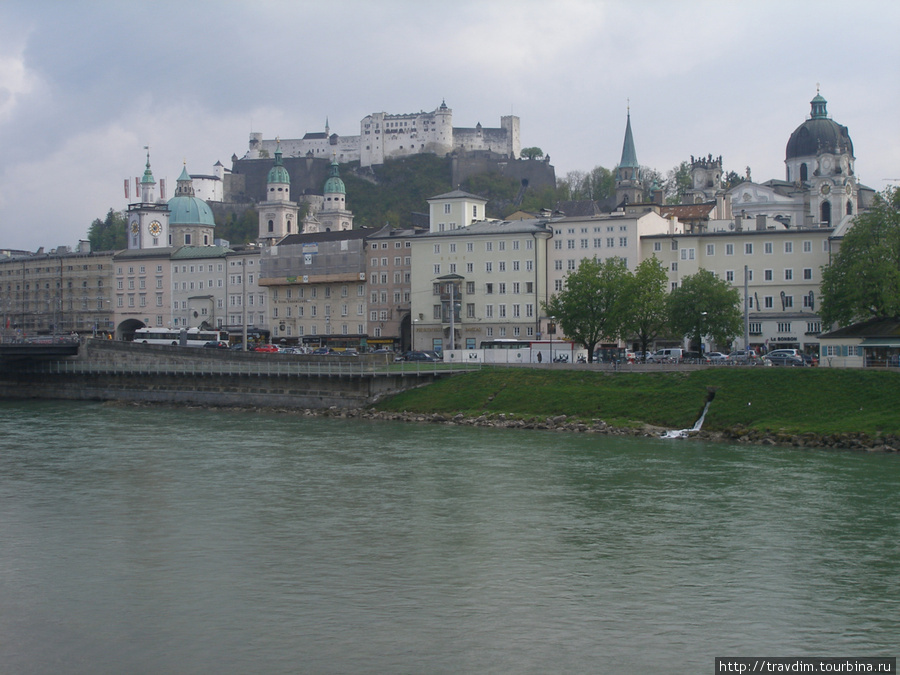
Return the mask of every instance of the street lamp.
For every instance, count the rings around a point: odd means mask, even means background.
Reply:
[[[411,325],[411,339],[410,350],[415,352],[415,326],[419,320],[418,318],[414,318]]]
[[[551,352],[551,363],[555,362],[554,361],[554,336],[556,332],[556,317],[551,316],[552,326],[548,326],[548,333],[550,334]]]
[[[698,350],[702,359],[703,353],[703,348],[702,337],[704,316],[705,318],[709,314],[705,311],[700,312],[700,320],[698,328]]]

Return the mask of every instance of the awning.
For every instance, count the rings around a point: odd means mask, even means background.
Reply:
[[[873,347],[900,348],[900,338],[865,338],[859,345],[863,347]]]

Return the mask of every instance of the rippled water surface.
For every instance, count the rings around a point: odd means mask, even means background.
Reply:
[[[0,406],[0,673],[707,673],[715,656],[896,656],[900,638],[900,457],[894,456],[438,426],[349,421],[196,409],[117,407],[91,403],[3,402]]]

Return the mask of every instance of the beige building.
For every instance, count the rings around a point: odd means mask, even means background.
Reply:
[[[65,246],[50,252],[0,258],[0,309],[3,323],[2,329],[7,335],[30,336],[41,334],[65,334],[76,333],[83,336],[111,330],[114,324],[110,301],[113,283],[113,252],[72,252]]]
[[[430,199],[430,230],[411,240],[411,303],[414,350],[477,349],[485,339],[541,339],[541,303],[548,299],[546,268],[549,242],[552,235],[549,218],[508,221],[481,221],[485,199],[457,191]]]
[[[397,351],[410,350],[412,328],[411,307],[412,241],[424,231],[386,227],[366,239],[368,274],[368,344],[371,349],[385,348]]]
[[[136,329],[146,327],[175,328],[173,311],[171,255],[175,252],[175,248],[149,248],[119,251],[113,258],[114,274],[114,288],[112,294],[112,305],[114,317],[116,339],[130,339]]]
[[[315,347],[352,348],[359,349],[366,346],[367,332],[365,241],[368,230],[346,230],[287,236],[276,246],[263,248],[260,258],[259,286],[268,290],[269,318],[272,340]]]
[[[553,240],[550,250],[548,275],[552,293],[563,290],[566,275],[577,269],[582,259],[591,258],[600,261],[615,257],[623,259],[629,269],[633,270],[642,260],[641,238],[650,235],[667,235],[678,234],[683,230],[677,218],[668,219],[661,216],[659,207],[654,204],[634,204],[614,212],[585,216],[565,217],[552,220]]]
[[[657,257],[668,270],[670,289],[676,288],[684,277],[695,274],[702,269],[711,271],[737,288],[746,301],[749,347],[763,351],[778,347],[797,348],[810,353],[818,353],[818,336],[823,330],[818,312],[821,269],[829,260],[831,228],[787,228],[763,215],[753,220],[712,221],[709,231],[693,234],[644,236],[641,240],[642,257]],[[706,349],[728,350],[730,345],[707,345]],[[744,348],[744,339],[741,335],[733,346]],[[747,292],[745,296],[745,268]]]

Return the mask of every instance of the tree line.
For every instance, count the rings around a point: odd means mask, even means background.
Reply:
[[[681,285],[671,291],[667,290],[667,273],[661,262],[655,257],[645,259],[631,272],[621,258],[614,257],[601,261],[591,258],[583,259],[578,268],[567,275],[563,289],[552,296],[543,306],[544,311],[559,326],[566,337],[586,347],[589,362],[593,361],[595,349],[599,344],[629,340],[637,341],[644,356],[657,338],[688,338],[700,346],[703,336],[709,336],[718,344],[727,344],[741,332],[742,318],[739,291],[707,269],[682,279]]]

